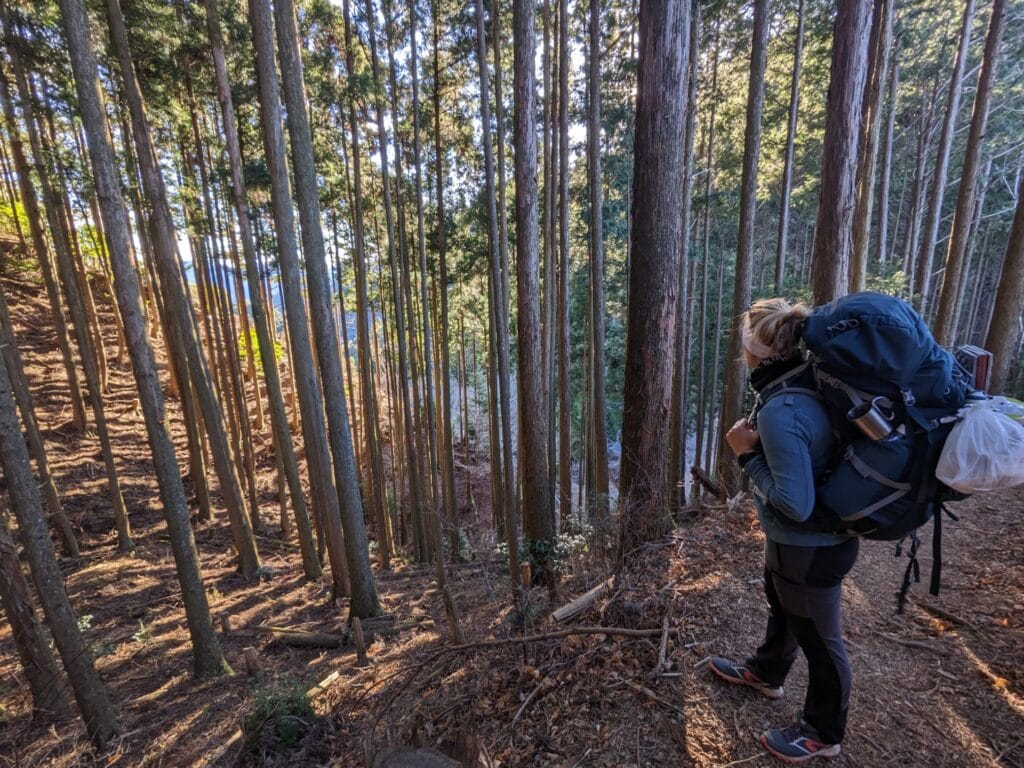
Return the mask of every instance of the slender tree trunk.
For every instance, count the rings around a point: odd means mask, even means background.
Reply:
[[[864,89],[867,70],[870,5],[862,0],[839,0],[833,43],[830,85],[827,98],[820,199],[812,260],[813,299],[816,304],[825,303],[847,293],[854,213],[856,206],[856,175]]]
[[[18,424],[12,391],[5,364],[0,364],[0,466],[3,470],[11,505],[18,522],[20,536],[47,622],[69,679],[90,740],[97,749],[104,749],[114,738],[118,729],[115,713],[105,685],[95,669],[90,649],[78,626],[78,619],[68,599],[64,584],[64,577],[56,560],[44,517],[41,498],[29,465],[29,456]]]
[[[77,341],[97,433],[100,443],[107,480],[107,490],[113,513],[120,551],[129,551],[134,548],[128,516],[121,490],[103,404],[102,377],[97,367],[87,311],[64,232],[57,219],[59,203],[50,184],[49,170],[42,165],[42,159],[48,156],[39,127],[32,112],[27,79],[19,56],[12,45],[7,50],[12,56],[12,64],[18,62],[15,71],[24,121],[29,133],[30,145],[39,170],[39,180],[56,257],[59,275],[70,312],[73,330]],[[5,15],[5,26],[9,31],[9,24]]]
[[[437,241],[439,270],[440,316],[438,330],[440,339],[438,344],[441,406],[440,411],[441,422],[440,429],[442,483],[445,491],[449,545],[452,558],[459,559],[463,558],[458,527],[458,507],[456,495],[454,468],[454,451],[452,433],[451,396],[450,332],[449,319],[446,221],[443,184],[444,174],[440,116],[441,112],[441,72],[439,62],[440,8],[438,0],[433,1],[433,64],[434,86],[433,92],[435,168],[437,207]]]
[[[439,451],[436,421],[436,406],[433,351],[433,326],[428,295],[428,274],[426,258],[420,129],[419,86],[417,43],[417,12],[415,0],[410,0],[410,67],[412,75],[412,86],[414,174],[416,193],[417,235],[420,275],[419,287],[422,310],[424,388],[429,469],[433,500],[433,514],[429,522],[431,533],[436,579],[443,598],[450,639],[453,644],[461,644],[463,638],[454,601],[448,588],[440,528],[451,512],[442,509],[444,496],[441,486]]]
[[[994,0],[977,87],[952,225],[939,300],[936,310],[934,328],[936,339],[940,344],[951,345],[955,342],[955,335],[960,308],[960,289],[977,191],[977,178],[987,125],[989,110],[1006,13],[1006,0]]]
[[[558,296],[558,367],[559,391],[558,395],[559,431],[559,514],[562,530],[569,521],[572,511],[571,442],[570,357],[570,219],[569,184],[570,180],[569,149],[569,83],[568,0],[559,0],[559,111],[559,273]]]
[[[788,245],[788,234],[790,215],[790,201],[792,186],[792,175],[794,160],[794,147],[799,109],[799,83],[802,69],[804,24],[806,0],[798,0],[797,25],[795,36],[793,65],[790,86],[790,97],[780,207],[780,216],[776,252],[774,287],[775,294],[781,295],[784,291],[785,285],[786,252]]]
[[[369,468],[371,496],[369,505],[376,522],[380,562],[383,569],[390,569],[390,560],[393,547],[389,534],[390,530],[387,519],[385,481],[381,451],[378,441],[378,416],[371,355],[371,343],[368,315],[370,311],[367,287],[360,139],[356,120],[355,93],[349,92],[349,113],[352,146],[351,157],[353,171],[354,235],[355,239],[354,260],[357,300],[357,328],[363,419]],[[345,0],[344,5],[346,45],[346,65],[350,83],[354,82],[355,70],[350,18],[349,1]],[[350,387],[353,382],[350,376]]]
[[[870,224],[872,217],[879,136],[881,125],[880,113],[884,86],[888,79],[887,69],[889,65],[893,34],[893,0],[875,0],[869,45],[869,60],[863,102],[861,133],[858,160],[856,200],[853,227],[853,244],[849,267],[849,287],[851,291],[863,291],[866,283],[870,238]]]
[[[402,428],[410,488],[410,507],[414,519],[418,519],[422,508],[422,494],[415,441],[411,400],[409,389],[409,374],[408,345],[404,312],[402,307],[397,246],[389,174],[387,127],[384,118],[383,84],[376,90],[375,107],[378,137],[378,148],[381,159],[383,195],[393,298],[395,310],[394,314],[398,351],[398,386],[401,390]],[[370,43],[372,74],[375,82],[381,83],[376,37],[374,28],[376,15],[372,0],[364,0]]]
[[[691,271],[690,246],[693,176],[693,148],[696,119],[696,100],[699,75],[699,39],[701,8],[699,3],[692,2],[689,38],[688,90],[684,139],[684,162],[682,200],[680,266],[678,272],[678,303],[675,334],[671,415],[668,499],[673,513],[677,512],[685,501],[686,451],[688,411],[689,371],[689,340],[691,324],[689,275]]]
[[[514,105],[515,187],[518,329],[518,393],[520,468],[523,487],[522,511],[525,536],[537,580],[554,588],[554,579],[549,560],[554,543],[555,529],[549,487],[549,468],[547,464],[548,423],[544,400],[544,362],[542,358],[541,322],[538,285],[539,261],[537,194],[537,154],[535,125],[534,6],[526,0],[513,0],[514,67]]]
[[[0,498],[0,598],[31,693],[33,706],[33,719],[42,718],[64,719],[71,714],[65,695],[64,685],[49,644],[36,617],[34,606],[15,543],[7,527],[5,506]]]
[[[708,119],[704,194],[702,265],[700,318],[698,337],[702,340],[698,370],[698,390],[696,407],[695,466],[701,465],[706,434],[707,446],[711,445],[710,423],[706,416],[705,399],[713,402],[713,393],[709,398],[707,360],[709,341],[713,340],[716,350],[718,343],[717,335],[708,335],[708,289],[710,274],[710,254],[711,194],[712,190],[716,108],[718,100],[718,81],[720,17],[716,17],[711,68],[711,111]],[[699,484],[693,490],[699,499],[703,489]]]
[[[485,181],[485,203],[487,207],[491,344],[490,365],[498,407],[494,411],[492,430],[496,425],[501,431],[500,445],[501,473],[497,473],[492,463],[492,475],[500,479],[495,483],[498,493],[492,494],[492,507],[500,510],[508,551],[513,601],[518,602],[521,584],[518,550],[518,516],[516,506],[516,477],[513,468],[511,430],[510,383],[508,352],[508,312],[503,296],[502,254],[504,231],[500,226],[494,186],[495,173],[491,142],[491,119],[483,0],[475,0],[477,23],[477,60],[480,73],[480,98]],[[500,67],[500,47],[496,41],[495,102],[500,105],[498,86]],[[495,2],[492,6],[492,37],[498,38],[500,20]],[[496,116],[499,128],[498,144],[500,161],[503,152],[500,111]],[[503,175],[499,169],[499,186]]]
[[[40,266],[57,336],[57,340],[69,387],[73,423],[77,431],[84,431],[87,421],[84,401],[71,349],[67,326],[49,249],[42,227],[42,218],[15,116],[6,77],[0,72],[0,97],[7,125],[13,162],[21,199],[35,254]],[[37,166],[37,173],[44,173],[42,166]],[[6,47],[13,48],[10,42]]]
[[[684,133],[686,114],[690,3],[683,0],[640,0],[640,35],[634,152],[629,293],[619,504],[621,513],[620,556],[624,559],[642,544],[663,534],[670,520],[667,514],[667,468],[666,461],[676,319],[680,242],[683,236],[679,215],[685,162]]]
[[[307,579],[317,579],[322,572],[316,548],[295,452],[286,414],[275,347],[265,310],[246,194],[241,154],[216,0],[205,0],[208,33],[210,39],[216,79],[218,100],[221,107],[225,139],[230,169],[233,195],[246,270],[249,297],[267,392],[275,454],[279,458],[287,483],[298,533],[304,573]]]
[[[341,506],[341,515],[350,582],[352,616],[364,618],[380,614],[380,605],[369,561],[367,534],[356,475],[352,439],[344,393],[341,366],[336,342],[337,331],[330,305],[329,285],[320,219],[317,181],[294,8],[291,0],[279,0],[274,5],[281,76],[295,177],[308,288],[328,423],[328,434]]]
[[[603,217],[603,187],[600,140],[601,130],[601,47],[600,0],[591,0],[589,16],[587,150],[590,199],[590,314],[591,332],[590,357],[589,422],[591,454],[590,465],[593,469],[593,483],[596,499],[590,499],[594,516],[599,520],[607,519],[609,509],[609,485],[608,474],[606,397],[604,352],[605,340],[605,325]]]
[[[923,237],[917,256],[913,286],[915,304],[923,314],[927,312],[931,283],[932,260],[937,240],[956,122],[959,111],[963,79],[967,61],[975,8],[975,0],[965,0],[960,36],[953,71],[951,75],[946,109],[939,140],[937,157],[932,179],[931,192],[927,205],[925,221],[922,230]]]
[[[754,225],[762,117],[764,101],[764,81],[768,27],[768,0],[755,0],[753,25],[753,34],[740,197],[739,228],[726,370],[725,387],[722,395],[719,434],[724,435],[739,418],[743,407],[745,368],[742,358],[741,331],[737,319],[749,307],[751,299],[751,279],[754,243]],[[740,481],[739,467],[732,458],[731,450],[725,442],[719,440],[717,478],[725,493],[731,496],[738,488]]]
[[[10,377],[14,394],[25,430],[28,446],[37,467],[37,471],[50,519],[60,535],[64,549],[69,557],[75,558],[80,556],[78,543],[70,523],[62,507],[50,470],[45,448],[36,418],[28,382],[19,356],[12,322],[2,293],[0,293],[0,349]]]
[[[198,339],[197,326],[185,286],[175,246],[177,239],[163,178],[159,169],[131,56],[126,31],[117,0],[106,0],[112,43],[118,57],[123,84],[130,111],[133,131],[146,195],[151,206],[150,229],[170,323],[168,331],[172,353],[177,355],[176,369],[188,372],[206,425],[215,467],[226,503],[233,540],[239,559],[239,571],[249,578],[255,576],[261,567],[251,523],[234,461],[223,426],[223,413],[210,385],[210,372]],[[102,125],[90,140],[90,146],[100,146],[103,141]]]
[[[879,204],[877,246],[878,262],[883,265],[888,264],[890,256],[889,235],[889,221],[890,193],[895,125],[898,104],[897,99],[899,84],[899,67],[894,50],[891,64],[887,89],[889,113],[883,137],[881,167],[882,175],[879,187]],[[900,215],[897,211],[897,222]]]
[[[308,318],[302,292],[290,183],[286,163],[277,73],[275,65],[272,18],[268,0],[250,0],[249,9],[257,71],[260,104],[263,112],[262,127],[264,148],[271,179],[271,202],[276,229],[285,319],[287,323],[288,357],[293,366],[292,381],[298,398],[304,444],[319,529],[325,541],[331,564],[333,593],[336,599],[348,593],[349,585],[347,561],[339,514],[339,501],[331,467],[331,460],[324,428],[324,409],[319,377],[316,372],[308,329]]]
[[[1013,389],[1010,374],[1014,364],[1019,362],[1022,333],[1021,317],[1024,312],[1024,177],[1022,177],[1017,194],[1017,206],[992,307],[998,307],[999,311],[993,313],[985,341],[985,348],[993,353],[993,366],[990,392],[1003,392]]]
[[[503,93],[502,43],[504,39],[501,21],[501,8],[499,0],[491,0],[492,38],[494,57],[494,101],[497,147],[497,203],[499,236],[498,249],[500,268],[500,282],[496,284],[499,326],[497,333],[499,370],[498,379],[500,398],[502,437],[502,458],[505,465],[505,501],[506,515],[511,515],[519,526],[520,516],[518,510],[520,491],[518,475],[514,473],[513,432],[511,405],[513,396],[511,370],[509,359],[510,295],[510,263],[508,249],[507,184],[505,103]],[[512,578],[519,579],[518,573]]]

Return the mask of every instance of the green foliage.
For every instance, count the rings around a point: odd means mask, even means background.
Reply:
[[[256,368],[259,373],[262,373],[263,367],[262,354],[259,346],[255,329],[250,326],[248,345],[244,331],[240,331],[237,340],[237,347],[240,360],[243,365],[247,364],[248,358],[248,349],[250,344],[252,349]],[[281,343],[276,341],[273,343],[274,349],[274,355],[276,360],[281,361],[284,355],[284,348]]]
[[[244,729],[248,737],[247,741],[253,750],[281,751],[293,748],[298,745],[314,724],[316,717],[306,693],[309,687],[306,681],[290,675],[282,675],[267,680],[257,679],[254,689],[254,710],[244,719]]]

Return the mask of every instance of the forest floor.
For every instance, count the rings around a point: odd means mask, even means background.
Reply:
[[[303,581],[297,550],[275,527],[274,468],[267,437],[261,438],[259,469],[263,517],[258,541],[272,577],[250,582],[236,574],[224,517],[194,525],[212,610],[231,617],[232,629],[221,638],[236,675],[206,683],[191,680],[188,636],[128,365],[111,361],[107,408],[137,547],[133,556],[117,553],[97,442],[70,430],[64,377],[41,287],[23,277],[0,284],[11,305],[58,489],[81,539],[83,557],[64,563],[68,590],[121,715],[122,737],[109,755],[93,756],[79,722],[33,724],[28,695],[7,625],[0,628],[0,766],[361,766],[385,744],[478,745],[480,766],[770,766],[755,739],[765,726],[787,724],[799,711],[806,677],[799,660],[781,701],[772,702],[714,682],[705,663],[710,654],[742,656],[757,646],[766,615],[761,578],[763,537],[749,507],[710,506],[695,512],[663,541],[646,549],[615,595],[608,595],[572,624],[651,628],[651,637],[618,638],[591,634],[452,650],[446,639],[443,609],[429,569],[402,563],[377,578],[385,610],[403,625],[431,617],[435,623],[374,643],[366,667],[350,651],[283,647],[255,629],[262,623],[326,633],[345,631],[346,604],[331,604],[328,583]],[[896,616],[894,596],[906,561],[894,559],[892,545],[868,542],[844,590],[845,624],[854,673],[849,732],[838,766],[1024,766],[1024,491],[981,496],[955,505],[961,521],[946,524],[942,594],[934,598],[917,584],[905,615]],[[473,462],[457,474],[460,493],[470,476],[482,520],[466,510],[463,520],[477,559],[451,570],[451,585],[468,642],[513,637],[507,571],[491,550],[486,465]],[[559,603],[575,597],[607,576],[607,559],[592,549],[566,561]],[[528,594],[529,634],[557,632],[543,591]],[[242,672],[245,647],[257,650],[263,671],[249,678]],[[170,403],[180,458],[185,455],[183,429],[174,403]],[[655,676],[667,616],[667,671]],[[98,296],[106,330],[113,328],[108,300]],[[924,542],[923,581],[928,580],[930,547]],[[112,357],[118,346],[112,332],[106,339]],[[307,704],[306,691],[328,679]]]

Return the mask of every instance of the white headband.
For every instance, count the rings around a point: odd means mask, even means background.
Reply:
[[[744,350],[753,356],[762,359],[767,359],[772,357],[774,353],[771,348],[754,338],[749,323],[749,318],[744,318],[741,335],[741,342]]]

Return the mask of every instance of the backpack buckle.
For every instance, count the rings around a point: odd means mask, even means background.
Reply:
[[[904,404],[908,407],[913,407],[916,403],[916,399],[912,392],[909,388],[901,389],[901,395],[903,399]]]

